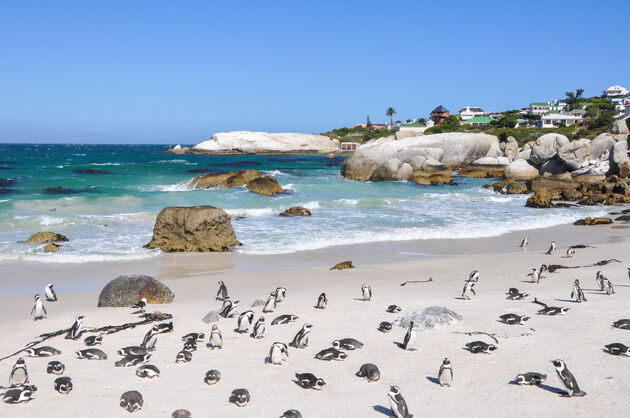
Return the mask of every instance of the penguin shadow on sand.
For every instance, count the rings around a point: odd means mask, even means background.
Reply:
[[[564,390],[553,386],[547,385],[543,383],[544,384],[534,385],[530,386],[533,387],[537,387],[544,390],[563,396],[568,396],[567,392]],[[516,380],[515,379],[510,381],[507,383],[511,385],[519,386]]]
[[[417,349],[412,347],[404,349],[404,344],[401,342],[396,342],[396,341],[392,343],[397,346],[399,348],[405,351],[414,352],[414,351],[418,351]]]
[[[570,303],[574,303],[576,302],[572,299],[565,299],[555,298],[554,300],[559,302]]]
[[[440,385],[439,380],[438,378],[430,376],[426,376],[426,379],[431,382],[435,384]]]
[[[389,417],[393,416],[391,408],[383,406],[384,405],[373,405],[372,408],[374,411],[382,414]]]

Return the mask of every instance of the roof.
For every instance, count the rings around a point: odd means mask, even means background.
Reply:
[[[434,109],[431,113],[450,113],[450,111],[441,105],[440,105]]]
[[[485,116],[476,116],[468,120],[464,121],[464,123],[476,123],[487,124],[497,119]]]
[[[534,102],[530,103],[530,106],[551,106],[548,103],[544,102]]]
[[[400,127],[426,127],[426,124],[422,124],[418,122],[415,122],[411,123],[406,123],[400,124]]]
[[[546,115],[542,116],[542,119],[576,119],[574,120],[580,119],[581,121],[582,117],[581,116],[577,116],[568,114],[548,114],[550,115]]]
[[[482,108],[476,107],[467,106],[461,109],[460,108],[460,113],[467,110],[471,112],[483,112]]]
[[[547,113],[552,114],[558,114],[562,113],[561,111],[557,110],[551,110]]]

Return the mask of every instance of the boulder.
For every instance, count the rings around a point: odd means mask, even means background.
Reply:
[[[583,138],[579,140],[571,142],[561,147],[558,151],[558,159],[564,163],[568,167],[570,171],[576,170],[580,168],[584,162],[588,161],[593,159],[593,153],[590,139]]]
[[[102,290],[99,296],[98,303],[98,307],[128,307],[137,302],[142,298],[146,298],[148,304],[162,304],[171,303],[174,298],[173,292],[166,286],[157,280],[149,276],[143,275],[131,275],[127,276],[119,276],[108,283]]]
[[[509,163],[505,157],[484,157],[474,161],[471,165],[476,166],[483,166],[487,165],[494,166],[500,165],[505,166],[509,164]]]
[[[605,153],[610,152],[611,149],[617,141],[613,135],[609,133],[603,133],[591,140],[591,147],[592,151],[593,159],[600,159]]]
[[[52,243],[45,245],[43,248],[44,251],[49,252],[58,252],[61,248],[63,246],[53,243]]]
[[[167,252],[228,252],[231,246],[241,245],[236,239],[228,214],[222,210],[211,206],[197,206],[193,207],[166,207],[158,214],[155,224],[151,241],[144,247],[149,248],[159,248]]]
[[[555,192],[559,192],[567,190],[577,190],[581,187],[580,183],[570,180],[550,178],[539,177],[530,180],[527,182],[528,188],[530,191],[535,193],[539,191]]]
[[[620,119],[613,123],[611,130],[612,135],[613,134],[630,134],[630,116],[627,116],[621,119]]]
[[[568,189],[566,190],[562,190],[561,192],[561,196],[562,200],[569,201],[578,201],[582,199],[583,195],[580,191],[573,189]]]
[[[610,165],[608,160],[603,161],[597,160],[590,160],[583,163],[581,167],[577,170],[571,172],[571,177],[590,176],[594,175],[598,176],[602,176],[610,171]]]
[[[561,174],[567,172],[567,167],[561,160],[555,157],[545,162],[540,166],[539,171],[540,175],[556,175]]]
[[[257,178],[249,182],[246,186],[247,189],[255,193],[266,195],[271,195],[283,193],[284,191],[278,183],[274,177],[268,176]]]
[[[366,144],[353,153],[350,157],[345,160],[341,168],[341,173],[344,177],[355,180],[368,181],[373,174],[374,170],[386,161],[397,157],[397,152],[386,144],[384,145],[368,145]]]
[[[534,193],[534,195],[527,199],[526,206],[533,208],[548,208],[553,207],[551,200],[551,196],[548,191],[542,190]]]
[[[503,155],[507,158],[509,162],[513,161],[516,156],[519,152],[519,150],[518,143],[514,137],[510,136],[508,138],[504,148]],[[528,156],[526,159],[530,158]]]
[[[449,168],[437,161],[429,158],[418,157],[414,157],[409,163],[413,170],[411,180],[415,183],[420,185],[443,184],[452,184],[452,172]]]
[[[597,218],[586,217],[588,218],[581,219],[574,222],[574,225],[601,225],[610,224],[612,223],[612,219],[608,218],[596,217]]]
[[[289,217],[290,216],[311,216],[311,213],[308,209],[301,207],[294,206],[296,207],[291,207],[281,213],[279,216]]]
[[[296,133],[276,133],[241,131],[215,133],[211,139],[194,146],[192,150],[197,152],[220,153],[230,152],[249,153],[294,152],[304,152],[327,153],[339,151],[339,141],[322,135],[316,135]]]
[[[529,160],[531,155],[532,149],[528,146],[524,146],[523,149],[516,154],[512,161],[519,160]]]
[[[528,180],[537,177],[539,174],[539,170],[528,162],[528,160],[518,159],[515,160],[506,167],[505,168],[503,174],[504,178],[508,179],[521,180]]]
[[[402,150],[398,152],[397,158],[404,162],[408,162],[415,157],[420,157],[429,158],[437,161],[441,161],[444,156],[444,151],[439,148],[431,148],[411,147]]]
[[[195,177],[188,182],[188,189],[206,189],[210,188],[223,189],[247,185],[251,181],[258,178],[263,177],[263,174],[256,170],[247,169],[249,170],[241,170],[224,173],[203,174]]]
[[[628,161],[626,161],[619,166],[619,175],[622,177],[626,177],[630,176],[630,160]]]
[[[531,162],[535,165],[539,166],[556,155],[561,147],[569,143],[568,137],[560,134],[550,133],[541,136],[535,141],[530,158]]]
[[[36,244],[59,242],[65,242],[69,241],[68,238],[61,234],[56,233],[52,232],[39,232],[32,235],[27,239],[26,243],[38,243]]]
[[[505,165],[501,164],[485,164],[481,165],[476,163],[461,169],[456,173],[462,176],[476,178],[498,178],[502,177]],[[490,158],[493,160],[498,160],[495,158]]]
[[[380,165],[371,175],[370,180],[374,182],[385,181],[397,181],[409,179],[413,170],[409,164],[403,163],[398,158],[392,158]]]
[[[527,194],[529,191],[527,185],[523,182],[514,182],[507,185],[506,192],[508,194]]]
[[[337,264],[330,268],[330,270],[341,270],[354,268],[352,261],[344,261]]]
[[[611,149],[609,160],[610,168],[608,174],[619,174],[620,168],[623,165],[628,161],[630,161],[630,157],[628,155],[628,141],[624,140],[616,143]]]

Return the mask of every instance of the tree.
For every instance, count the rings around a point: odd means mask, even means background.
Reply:
[[[581,98],[584,92],[584,89],[577,89],[576,92],[576,98]]]
[[[371,128],[372,126],[372,124],[369,116],[367,116],[367,121],[366,126],[367,128]]]
[[[417,121],[419,124],[426,125],[427,121],[427,119],[425,118],[418,118]]]
[[[391,107],[389,107],[386,112],[386,117],[387,115],[390,119],[390,122],[392,126],[393,124],[393,115],[397,114],[396,113],[395,109]]]

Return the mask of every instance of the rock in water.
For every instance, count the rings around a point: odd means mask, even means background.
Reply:
[[[279,216],[311,216],[311,212],[307,209],[302,207],[296,207],[298,206],[294,207],[291,207],[280,214]]]
[[[65,242],[69,241],[68,238],[61,234],[56,233],[52,232],[38,232],[29,237],[26,242],[31,243],[39,243],[37,244],[46,243],[61,242]]]
[[[339,141],[322,135],[317,135],[294,133],[275,133],[240,131],[233,132],[215,133],[210,140],[201,143],[193,147],[193,151],[200,152],[223,152],[256,153],[290,152],[294,151],[301,152],[322,153],[324,154],[339,151]]]
[[[352,261],[343,261],[330,268],[330,270],[341,270],[353,268],[355,267],[352,265]]]
[[[504,170],[503,175],[505,179],[524,180],[528,180],[537,177],[539,174],[539,170],[535,167],[530,164],[527,160],[523,159],[517,159],[510,163]]]
[[[574,225],[599,225],[610,224],[613,222],[612,219],[608,218],[596,218],[586,217],[588,218],[581,219],[574,222]]]
[[[394,324],[407,329],[411,321],[413,321],[416,328],[420,330],[432,330],[461,321],[463,317],[455,312],[445,307],[432,306],[419,310],[417,310],[395,320]]]
[[[526,203],[526,207],[537,208],[549,208],[553,207],[551,200],[551,196],[549,192],[545,190],[541,190],[534,193],[534,195],[529,198]]]
[[[257,178],[263,177],[262,173],[256,170],[248,169],[222,173],[206,174],[197,176],[188,182],[187,183],[189,189],[206,189],[210,188],[223,189],[247,185],[251,181]]]
[[[220,318],[219,313],[220,312],[215,311],[211,311],[207,313],[202,320],[205,324],[206,323],[218,322]]]
[[[279,194],[285,192],[282,188],[278,183],[274,177],[268,176],[257,178],[251,181],[246,185],[247,189],[258,194],[269,195]]]
[[[174,298],[174,294],[169,288],[152,277],[141,275],[131,275],[129,276],[120,276],[110,282],[104,287],[99,296],[98,307],[128,307],[145,297],[148,304],[160,304],[171,303]]]
[[[149,248],[159,248],[167,252],[224,252],[229,251],[230,247],[240,245],[236,238],[229,217],[225,211],[211,206],[196,206],[194,207],[167,207],[158,214],[154,228],[152,240],[144,247]]]
[[[49,252],[58,252],[59,250],[62,246],[54,243],[50,243],[43,247],[44,251]]]

